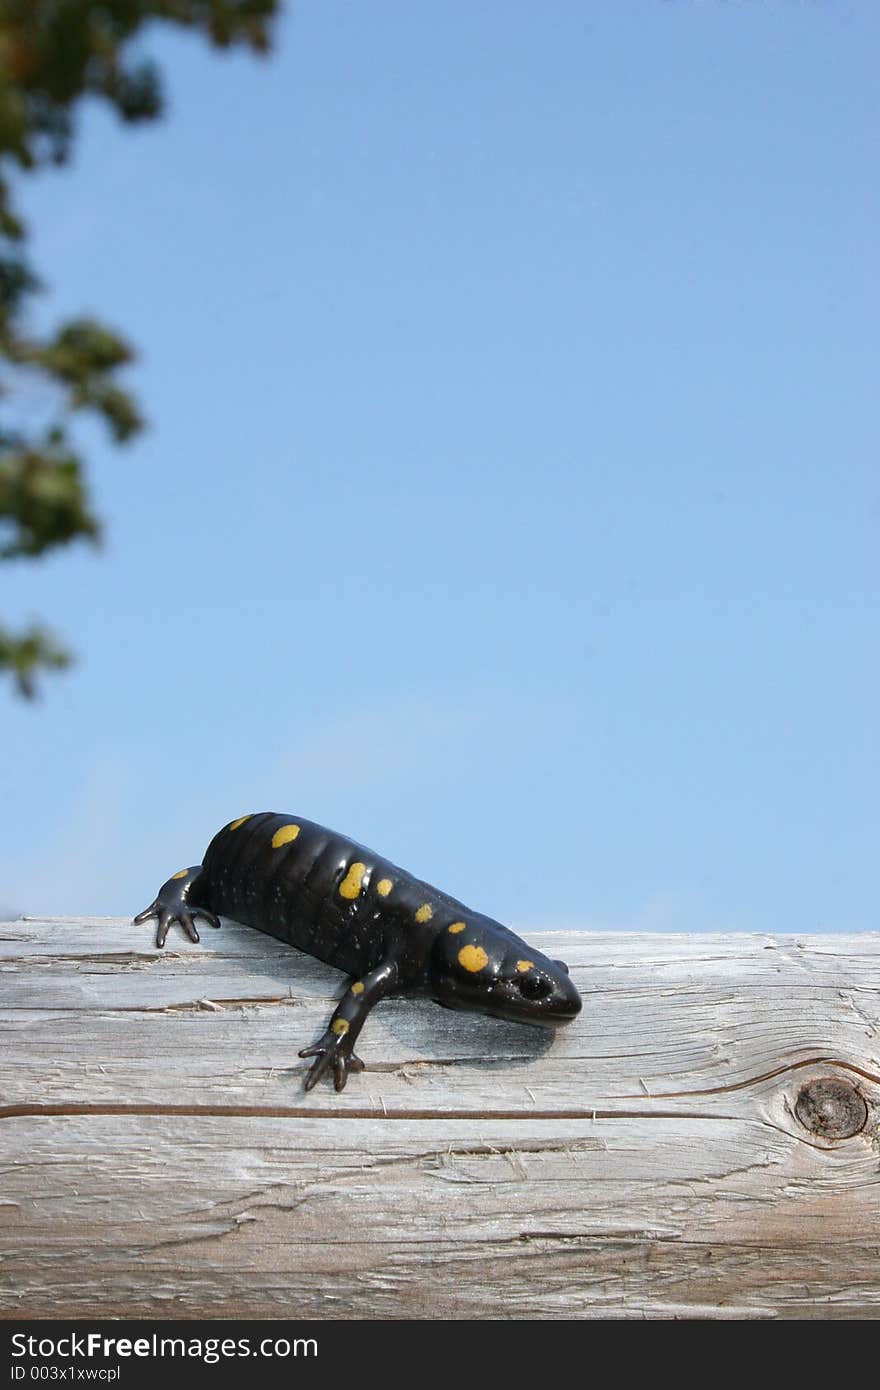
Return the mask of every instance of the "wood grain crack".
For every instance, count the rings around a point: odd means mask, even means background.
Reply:
[[[871,1082],[880,1084],[880,1075],[847,1060],[838,1057],[818,1055],[781,1065],[773,1069],[748,1077],[741,1081],[723,1084],[718,1086],[678,1092],[648,1092],[654,1099],[687,1099],[691,1097],[722,1094],[740,1091],[791,1072],[810,1067],[829,1066],[846,1070]],[[637,1095],[624,1095],[621,1099],[642,1098]]]
[[[135,1116],[243,1118],[348,1120],[357,1119],[382,1120],[521,1120],[527,1115],[530,1120],[570,1120],[591,1121],[607,1119],[681,1119],[717,1121],[724,1118],[716,1113],[649,1110],[632,1110],[586,1108],[481,1110],[478,1115],[466,1109],[370,1108],[325,1108],[306,1105],[288,1107],[262,1106],[142,1104],[81,1104],[60,1102],[52,1104],[28,1104],[0,1106],[0,1120],[26,1117],[77,1116]]]

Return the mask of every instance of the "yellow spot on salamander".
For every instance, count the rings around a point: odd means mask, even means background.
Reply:
[[[360,892],[363,877],[366,870],[365,863],[356,862],[351,864],[345,877],[339,887],[339,894],[349,900],[354,900]]]
[[[336,1019],[331,1025],[331,1031],[338,1037],[344,1036],[349,1030],[349,1022],[343,1019]]]
[[[273,836],[272,841],[272,847],[276,849],[297,839],[300,833],[300,826],[296,824],[291,823],[283,826],[278,829]]]
[[[451,924],[448,929],[451,934],[458,934],[466,929],[466,923],[458,921]]]
[[[425,923],[433,918],[433,910],[428,903],[421,905],[415,914],[415,921],[421,924]]]
[[[518,960],[516,963],[517,972],[524,973],[534,968],[534,962],[527,960]]]
[[[488,956],[481,946],[467,945],[458,952],[458,960],[464,969],[474,973],[483,969],[488,963]]]
[[[182,879],[186,877],[188,873],[188,869],[184,868],[179,871],[171,876],[173,880],[177,880]]]
[[[364,990],[364,985],[363,980],[355,980],[355,981],[351,988],[352,994],[363,994]]]
[[[251,814],[247,814],[233,821],[227,828],[229,831],[233,831],[240,827],[246,821],[251,818]]]
[[[376,884],[376,890],[380,896],[386,897],[391,892],[393,885],[392,881],[387,878],[383,878]]]

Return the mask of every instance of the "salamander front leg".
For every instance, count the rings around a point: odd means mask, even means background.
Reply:
[[[393,963],[385,963],[360,978],[353,980],[335,1010],[327,1030],[316,1044],[299,1052],[299,1056],[316,1058],[304,1082],[305,1089],[309,1091],[332,1066],[335,1089],[340,1092],[345,1086],[349,1071],[360,1072],[365,1064],[353,1052],[355,1042],[371,1009],[393,986],[397,978],[397,969]]]
[[[170,927],[175,921],[179,922],[191,941],[198,942],[199,937],[194,920],[200,916],[216,928],[220,928],[220,922],[214,913],[192,901],[190,897],[191,890],[198,889],[197,881],[202,869],[200,865],[179,871],[167,880],[152,903],[132,920],[139,925],[154,916],[158,918],[156,947],[163,948]]]

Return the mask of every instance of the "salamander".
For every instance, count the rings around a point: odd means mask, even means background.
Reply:
[[[153,902],[133,919],[138,924],[157,917],[156,947],[163,948],[171,925],[178,922],[192,941],[198,941],[197,918],[219,928],[221,914],[262,931],[346,972],[350,979],[322,1037],[298,1055],[315,1059],[304,1081],[308,1091],[329,1071],[339,1092],[350,1074],[364,1069],[353,1047],[371,1009],[383,998],[423,996],[451,1009],[473,1011],[522,1023],[554,1028],[577,1017],[582,1002],[564,962],[548,959],[499,922],[473,910],[350,839],[300,817],[271,812],[239,816],[215,834],[200,865],[179,870],[164,883]]]

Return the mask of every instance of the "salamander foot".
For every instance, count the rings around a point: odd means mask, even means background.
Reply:
[[[364,1063],[353,1051],[353,1044],[346,1034],[337,1032],[332,1024],[317,1043],[299,1052],[300,1057],[313,1057],[317,1059],[310,1069],[304,1083],[304,1089],[309,1092],[332,1066],[335,1088],[337,1092],[344,1089],[349,1073],[357,1073],[364,1070]]]
[[[203,907],[188,903],[187,898],[188,893],[202,866],[197,867],[181,871],[167,880],[152,903],[133,919],[134,924],[140,924],[155,916],[158,920],[156,942],[157,948],[163,948],[170,928],[175,921],[180,923],[190,940],[197,943],[200,939],[194,920],[200,916],[213,927],[220,928],[220,921],[214,913]]]

